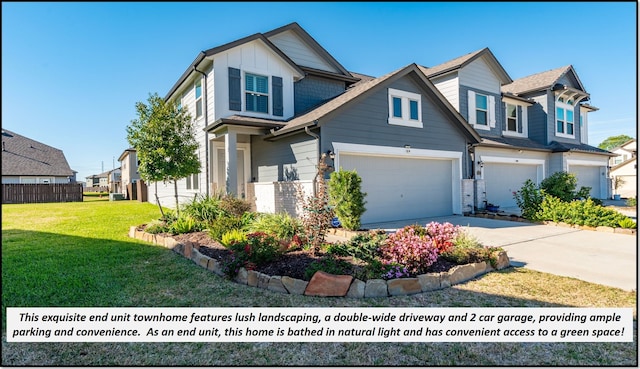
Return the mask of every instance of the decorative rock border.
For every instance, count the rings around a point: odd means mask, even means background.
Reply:
[[[637,229],[628,229],[616,227],[617,228],[603,226],[595,227],[575,225],[561,222],[546,221],[538,222],[532,222],[526,219],[512,215],[487,212],[480,212],[473,214],[465,214],[465,216],[499,220],[520,222],[525,223],[549,225],[554,226],[601,232],[631,235],[635,236],[637,233]]]
[[[349,275],[334,275],[319,271],[315,273],[309,282],[285,276],[271,276],[255,271],[251,271],[241,268],[238,274],[233,280],[237,283],[285,294],[291,294],[311,296],[361,298],[366,297],[383,297],[408,295],[437,290],[449,287],[469,280],[478,276],[495,270],[489,263],[485,262],[475,263],[455,266],[447,272],[422,274],[414,278],[401,278],[389,280],[377,279],[372,279],[365,281],[358,280]],[[147,233],[131,226],[129,232],[129,237],[149,242],[168,248],[190,260],[196,264],[220,276],[225,276],[220,262],[200,253],[197,247],[189,242],[179,243],[173,238]],[[497,270],[503,269],[509,266],[509,259],[505,251],[500,251],[497,256]]]

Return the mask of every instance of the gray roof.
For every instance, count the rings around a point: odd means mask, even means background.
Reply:
[[[7,130],[3,128],[2,133],[2,176],[51,176],[64,177],[73,176],[74,172],[70,167],[62,151],[58,149]]]
[[[562,67],[535,74],[518,79],[509,84],[502,86],[501,90],[502,92],[511,93],[519,95],[529,92],[545,90],[553,88],[554,86],[560,78],[569,72],[573,73],[573,75],[578,83],[581,90],[585,91],[572,66],[573,65],[568,65]]]
[[[432,67],[421,67],[428,78],[432,78],[451,72],[456,71],[467,65],[473,61],[483,56],[487,56],[488,57],[487,61],[497,74],[502,80],[502,83],[511,83],[512,80],[506,71],[498,61],[488,47],[483,49],[472,52]]]
[[[549,145],[553,152],[567,152],[571,151],[593,153],[602,154],[610,156],[616,156],[616,155],[606,150],[600,149],[600,148],[581,143],[579,144],[569,143],[554,141]]]
[[[443,106],[443,110],[452,120],[456,122],[463,133],[473,141],[479,141],[480,137],[477,133],[453,107],[448,102],[426,77],[415,63],[380,77],[366,81],[358,83],[341,94],[310,111],[296,117],[288,121],[284,127],[280,129],[273,129],[271,132],[273,136],[277,136],[319,124],[319,119],[324,119],[332,116],[338,110],[344,106],[354,101],[361,99],[371,91],[385,82],[394,80],[402,77],[410,73],[415,73],[422,82],[426,91],[430,91],[436,101],[440,101]]]
[[[510,137],[498,136],[482,135],[482,141],[480,145],[483,146],[499,147],[531,150],[546,151],[550,151],[549,147],[534,141],[528,138]]]

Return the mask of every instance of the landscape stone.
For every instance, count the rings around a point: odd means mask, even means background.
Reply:
[[[284,286],[290,294],[303,295],[309,282],[287,276],[282,276],[281,281]]]
[[[184,256],[184,248],[185,248],[184,244],[180,243],[178,243],[171,249],[175,252],[179,254]]]
[[[367,281],[365,287],[365,297],[384,297],[388,296],[388,291],[387,282],[382,279],[371,279]]]
[[[387,281],[388,291],[389,295],[394,296],[415,294],[423,291],[420,284],[418,278],[398,278],[391,280]]]
[[[247,283],[247,277],[248,271],[244,268],[241,267],[238,272],[238,273],[234,279],[237,283],[246,285]]]
[[[454,285],[473,278],[474,274],[474,267],[470,263],[465,265],[460,265],[453,268],[449,271],[449,275],[450,285]]]
[[[422,292],[437,290],[441,288],[440,283],[440,273],[429,273],[427,274],[418,275],[418,280],[420,284]]]
[[[366,283],[358,279],[354,279],[350,286],[346,296],[350,298],[363,298],[365,293],[365,287]]]
[[[288,294],[288,292],[284,286],[281,280],[281,276],[272,276],[269,281],[268,285],[268,289],[271,291],[287,294]]]
[[[258,279],[259,273],[253,270],[249,270],[247,276],[247,285],[253,287],[257,287],[258,285]]]
[[[497,262],[496,269],[500,270],[506,268],[510,266],[510,261],[506,251],[500,251],[498,254],[497,258]]]
[[[268,275],[263,273],[258,272],[258,282],[257,287],[260,288],[267,289],[268,287],[271,276]]]
[[[184,250],[183,254],[187,259],[191,259],[192,255],[193,247],[192,243],[188,241],[187,240],[184,244]]]
[[[613,227],[599,226],[600,227],[596,227],[596,230],[600,232],[614,233],[614,229]]]
[[[171,249],[175,248],[178,244],[178,243],[174,238],[170,237],[165,237],[164,242],[164,247]]]
[[[443,272],[439,274],[440,278],[440,288],[447,288],[451,286],[452,284],[450,280],[450,276],[451,270],[447,272]]]
[[[130,238],[136,238],[136,226],[130,226],[128,236]]]
[[[353,277],[349,275],[335,275],[319,271],[313,275],[313,276],[308,284],[304,294],[308,296],[340,297],[346,295],[353,279]]]

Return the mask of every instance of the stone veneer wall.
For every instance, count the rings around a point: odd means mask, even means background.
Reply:
[[[446,288],[466,281],[495,269],[488,263],[482,262],[456,266],[447,272],[422,274],[414,278],[401,278],[389,280],[377,279],[362,281],[347,275],[334,275],[322,272],[316,272],[309,282],[285,276],[270,276],[262,273],[241,268],[234,281],[238,283],[286,294],[292,294],[314,296],[359,298],[368,297],[380,297],[408,295],[431,291]],[[178,243],[174,238],[146,233],[131,225],[128,236],[168,248],[192,261],[196,264],[220,276],[224,276],[221,263],[200,253],[196,247],[189,243]],[[505,251],[498,253],[497,270],[503,269],[509,266],[509,259]]]

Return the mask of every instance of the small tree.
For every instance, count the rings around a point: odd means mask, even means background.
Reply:
[[[331,174],[328,184],[330,204],[333,208],[340,222],[346,230],[356,230],[360,228],[362,214],[366,211],[364,198],[366,193],[361,192],[361,184],[362,180],[355,170],[351,171],[341,170]]]
[[[177,181],[190,175],[200,172],[200,161],[196,152],[199,146],[195,138],[195,132],[192,122],[192,118],[186,110],[178,108],[176,104],[166,102],[155,93],[149,95],[147,104],[140,102],[136,103],[138,118],[131,121],[131,125],[127,126],[127,139],[130,145],[135,148],[140,162],[139,170],[141,178],[148,182],[156,182],[156,200],[164,217],[157,194],[157,181],[167,182],[173,180],[177,213],[179,208]]]

